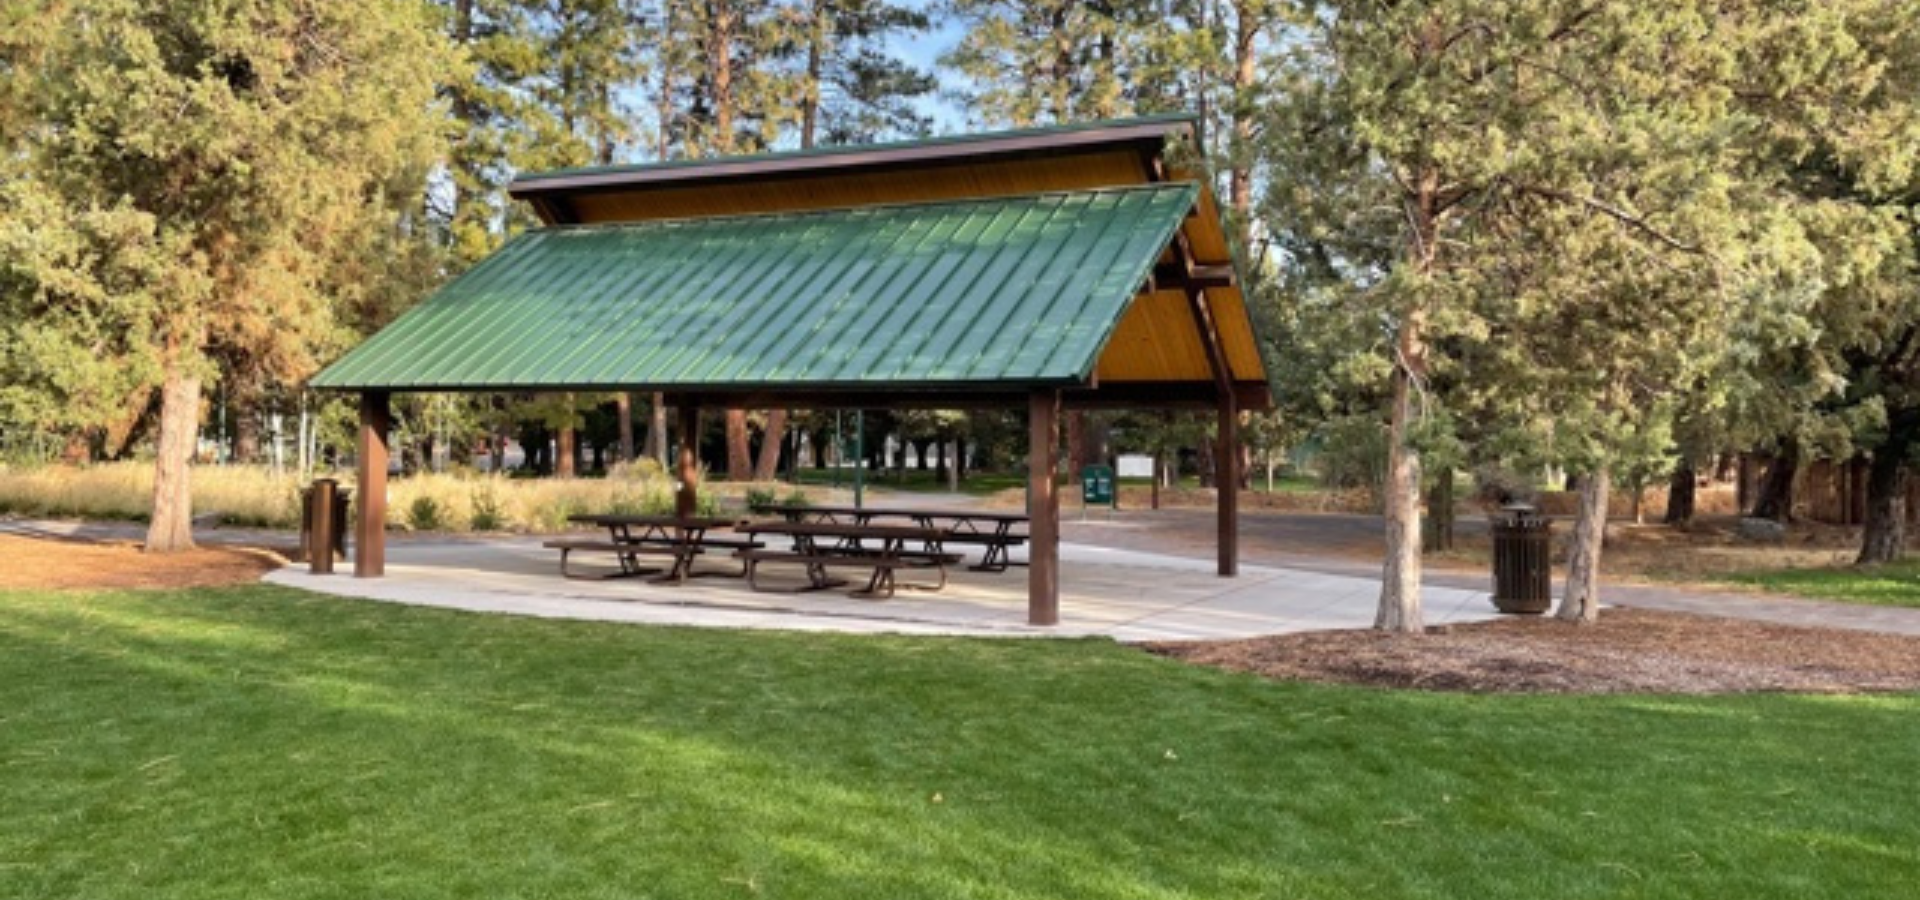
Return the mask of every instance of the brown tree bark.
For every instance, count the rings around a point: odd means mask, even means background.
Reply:
[[[1423,533],[1423,552],[1440,552],[1452,550],[1455,546],[1453,473],[1452,469],[1441,469],[1436,475],[1427,495],[1427,523]]]
[[[232,404],[232,417],[234,439],[233,460],[238,463],[253,464],[262,461],[260,409],[252,402],[238,401]]]
[[[1901,504],[1905,491],[1906,474],[1899,457],[1886,453],[1877,453],[1870,466],[1867,481],[1867,502],[1861,549],[1856,559],[1856,565],[1872,565],[1898,561],[1903,556],[1905,537]]]
[[[573,393],[567,393],[563,397],[567,418],[565,423],[557,430],[555,452],[555,476],[562,479],[570,479],[576,477],[577,435],[573,420],[575,401]]]
[[[648,428],[646,439],[646,454],[657,461],[664,473],[668,466],[667,413],[664,394],[656,392],[651,395]]]
[[[166,553],[193,549],[190,471],[197,442],[201,399],[199,378],[189,373],[177,347],[169,350],[162,391],[160,430],[156,447],[153,507],[145,545],[146,552]]]
[[[1251,200],[1253,183],[1250,158],[1254,151],[1254,115],[1260,107],[1248,96],[1258,82],[1258,37],[1265,23],[1262,17],[1263,10],[1252,0],[1233,0],[1235,10],[1233,96],[1231,104],[1231,129],[1228,159],[1229,177],[1229,206],[1233,238],[1240,253],[1249,253],[1251,248]]]
[[[800,148],[805,150],[815,147],[822,90],[823,58],[828,27],[825,21],[828,12],[826,0],[811,0],[808,5],[807,57],[805,67],[805,79],[800,100],[801,114]]]
[[[1597,622],[1599,606],[1599,575],[1610,492],[1610,475],[1604,467],[1593,473],[1579,478],[1579,505],[1570,550],[1568,573],[1562,600],[1556,614],[1563,621],[1585,624]]]
[[[1424,632],[1420,585],[1421,573],[1420,491],[1422,480],[1422,461],[1418,448],[1411,443],[1414,391],[1425,383],[1429,368],[1425,329],[1427,316],[1423,298],[1417,297],[1400,319],[1395,338],[1395,363],[1391,376],[1391,397],[1388,434],[1389,456],[1382,497],[1386,552],[1375,629],[1416,634]],[[1430,167],[1420,172],[1410,195],[1402,199],[1410,225],[1406,262],[1420,280],[1432,279],[1440,264],[1438,237],[1442,199],[1439,173]],[[1414,53],[1418,60],[1439,53],[1443,38],[1436,21],[1425,30]]]
[[[576,452],[576,431],[570,424],[557,430],[554,467],[556,477],[563,479],[570,479],[576,476],[575,464]]]
[[[1165,478],[1164,454],[1157,450],[1153,453],[1152,463],[1153,469],[1150,496],[1150,508],[1154,510],[1160,509],[1161,486]]]
[[[682,518],[692,517],[696,513],[699,476],[699,455],[700,409],[689,403],[678,408],[681,440],[677,457],[675,503],[676,515]]]
[[[1089,421],[1087,412],[1083,410],[1073,410],[1066,415],[1067,447],[1067,454],[1069,473],[1076,476],[1090,463]]]
[[[728,407],[725,414],[725,429],[727,452],[727,477],[729,481],[742,482],[753,480],[753,464],[746,410],[735,407]]]
[[[156,392],[150,387],[143,387],[136,390],[127,401],[123,415],[107,426],[104,431],[101,452],[102,458],[110,460],[126,458],[132,447],[150,426],[151,420],[148,414]]]
[[[754,481],[769,482],[776,479],[780,460],[786,447],[788,413],[785,409],[767,411],[767,425],[754,471]]]
[[[1385,553],[1381,592],[1374,628],[1381,630],[1416,634],[1425,631],[1420,596],[1421,560],[1420,488],[1422,465],[1418,449],[1409,443],[1414,378],[1425,378],[1424,314],[1419,309],[1411,310],[1401,324],[1396,344],[1401,362],[1392,370],[1388,468],[1384,485]]]
[[[1669,484],[1667,505],[1663,520],[1667,524],[1674,525],[1690,523],[1695,515],[1697,476],[1690,462],[1682,461],[1672,474]]]
[[[709,0],[707,42],[709,95],[714,134],[709,145],[714,152],[721,154],[733,153],[735,143],[733,128],[734,106],[731,54],[739,20],[730,0]]]
[[[618,428],[618,463],[629,463],[633,461],[635,446],[632,410],[632,396],[626,392],[620,392],[616,397],[616,405]]]
[[[1785,522],[1793,522],[1792,511],[1794,501],[1793,486],[1800,459],[1800,449],[1797,440],[1790,438],[1782,442],[1781,452],[1776,455],[1768,467],[1753,505],[1751,516]]]

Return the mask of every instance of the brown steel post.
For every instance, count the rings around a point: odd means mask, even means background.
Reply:
[[[388,436],[391,426],[390,398],[386,392],[365,392],[361,397],[357,454],[358,468],[357,489],[360,498],[354,549],[355,576],[359,578],[383,577],[385,553],[384,528],[387,499]]]
[[[676,477],[675,511],[677,516],[684,518],[694,517],[697,508],[698,448],[700,421],[700,407],[690,399],[683,398],[678,407],[680,444]]]
[[[1059,403],[1059,393],[1053,390],[1042,390],[1031,393],[1029,408],[1030,424],[1029,471],[1030,525],[1029,538],[1029,623],[1033,625],[1056,625],[1059,620],[1059,501],[1056,485]]]
[[[1218,574],[1224,577],[1237,576],[1238,564],[1238,492],[1240,481],[1241,454],[1239,450],[1238,413],[1234,395],[1227,391],[1220,397],[1216,467]]]

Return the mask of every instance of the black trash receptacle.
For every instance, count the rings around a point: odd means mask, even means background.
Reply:
[[[1492,563],[1494,584],[1493,603],[1503,613],[1540,614],[1549,610],[1552,601],[1551,590],[1550,521],[1532,506],[1517,504],[1504,507],[1492,520]]]
[[[301,547],[314,574],[331,574],[336,557],[346,559],[346,536],[350,492],[339,490],[337,480],[324,478],[315,480],[302,495],[302,524]]]

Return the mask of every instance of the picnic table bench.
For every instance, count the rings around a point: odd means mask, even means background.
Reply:
[[[696,558],[712,550],[748,551],[765,546],[750,539],[717,537],[710,534],[711,529],[735,526],[739,521],[733,518],[703,517],[682,518],[670,515],[591,514],[570,516],[568,521],[605,527],[609,532],[606,540],[578,539],[558,539],[545,542],[542,547],[561,550],[561,570],[564,577],[572,579],[601,579],[659,575],[652,581],[680,583],[689,577],[715,576],[744,577],[748,572],[694,572],[691,567]],[[568,567],[569,556],[575,552],[609,553],[617,559],[619,571],[597,575],[574,574]],[[643,566],[638,559],[643,553],[672,557],[671,565],[665,569]]]
[[[871,571],[865,587],[853,592],[853,596],[876,599],[891,597],[898,586],[939,591],[947,582],[946,566],[960,561],[960,555],[945,552],[940,546],[948,532],[943,529],[844,522],[768,522],[743,523],[736,530],[749,536],[776,535],[791,538],[791,549],[751,548],[739,550],[735,555],[743,561],[750,586],[757,590],[776,590],[762,586],[758,577],[759,565],[770,562],[797,563],[803,567],[808,583],[798,587],[783,589],[792,592],[822,590],[847,585],[847,580],[830,577],[830,568],[857,568]],[[896,569],[932,568],[938,572],[938,582],[933,585],[902,583],[896,578]],[[908,543],[919,543],[923,549],[909,550]]]
[[[975,571],[1004,572],[1010,567],[1027,564],[1011,558],[1011,549],[1027,542],[1028,534],[1012,530],[1030,523],[1030,517],[1024,513],[971,510],[892,508],[794,504],[764,504],[753,507],[755,512],[780,515],[790,522],[845,522],[857,525],[869,525],[880,519],[906,519],[918,527],[944,530],[943,544],[973,544],[983,546],[982,560],[969,568]]]

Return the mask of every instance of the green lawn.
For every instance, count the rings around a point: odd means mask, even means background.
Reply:
[[[1810,568],[1758,571],[1731,576],[1734,582],[1764,590],[1820,599],[1875,605],[1920,608],[1920,559],[1866,568]]]
[[[262,587],[181,593],[0,594],[0,897],[251,898],[887,898],[1545,898],[1628,897],[1855,898],[1911,895],[1920,852],[1911,788],[1920,754],[1920,697],[1495,698],[1301,686],[1190,668],[1100,641],[885,639],[642,628],[470,615],[354,602]]]

